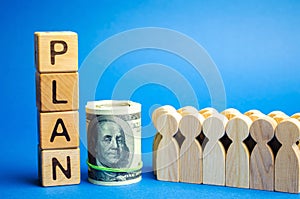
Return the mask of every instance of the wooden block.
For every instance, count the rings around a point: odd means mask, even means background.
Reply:
[[[224,115],[218,114],[214,114],[204,120],[203,125],[203,133],[209,140],[205,146],[203,153],[203,184],[221,185],[225,187],[225,161],[226,155],[224,147],[219,140],[225,133],[225,129],[228,119]]]
[[[65,112],[59,112],[39,113],[39,125],[40,141],[40,145],[41,149],[56,149],[71,148],[75,148],[79,146],[79,115],[78,111],[69,111]]]
[[[226,159],[226,186],[246,188],[249,188],[249,161],[250,155],[247,146],[242,142],[247,138],[249,134],[249,130],[252,122],[247,116],[242,115],[238,115],[228,121],[226,128],[226,132],[228,136],[232,141],[232,142],[228,149]]]
[[[270,117],[261,115],[261,117],[255,120],[252,124],[250,128],[250,132],[251,136],[257,143],[254,148],[251,154],[250,159],[250,188],[255,189],[273,191],[274,189],[274,156],[272,150],[268,145],[268,143],[274,136],[274,132],[277,125],[276,121]]]
[[[80,184],[80,154],[79,147],[75,149],[51,150],[39,150],[40,156],[40,166],[39,164],[40,172],[40,181],[42,186],[56,186],[61,185]]]
[[[178,129],[179,122],[181,118],[180,114],[176,112],[173,113],[166,113],[161,115],[157,120],[157,127],[159,132],[161,133],[162,137],[159,144],[158,143],[156,166],[157,164],[157,180],[179,182],[179,146],[177,142],[173,136],[177,133]]]
[[[275,161],[275,191],[295,193],[300,193],[300,151],[296,143],[299,139],[300,135],[300,122],[293,118],[288,118],[279,123],[276,128],[275,133],[278,140],[282,145],[277,154]]]
[[[202,125],[204,118],[196,109],[187,108],[182,111],[182,117],[180,121],[179,126],[180,131],[185,138],[181,146],[180,151],[180,156],[179,160],[180,164],[180,182],[193,183],[201,184],[203,181],[202,158],[202,148],[200,144],[196,138],[202,130]]]
[[[76,33],[72,32],[35,32],[35,60],[37,69],[40,73],[53,72],[76,72],[78,69],[78,38]]]
[[[36,73],[37,95],[37,106],[40,112],[59,111],[65,111],[78,110],[79,107],[78,102],[78,72],[74,73],[58,73],[44,74]]]

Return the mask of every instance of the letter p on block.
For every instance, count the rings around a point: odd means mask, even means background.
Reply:
[[[72,32],[35,32],[35,61],[38,72],[42,73],[49,72],[76,72],[78,69],[78,37],[76,33]]]

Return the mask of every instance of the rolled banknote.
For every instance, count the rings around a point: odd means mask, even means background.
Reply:
[[[96,101],[88,102],[86,106],[86,122],[88,146],[88,158],[87,162],[88,166],[88,178],[89,182],[101,185],[124,185],[139,182],[141,178],[142,161],[141,160],[141,104],[130,101],[103,100],[101,101]]]

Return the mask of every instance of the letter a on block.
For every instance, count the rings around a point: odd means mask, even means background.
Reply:
[[[38,72],[42,73],[49,72],[76,72],[78,69],[78,38],[76,33],[72,32],[35,32],[35,55],[36,65]]]
[[[79,148],[74,149],[52,150],[40,150],[40,166],[39,164],[40,171],[40,179],[42,186],[56,186],[61,185],[80,184],[80,158]]]
[[[54,142],[55,137],[58,136],[64,136],[68,142],[69,140],[70,142],[70,137],[64,124],[63,120],[60,118],[58,118],[58,119],[53,130],[50,140],[50,142]],[[58,132],[59,126],[60,126],[62,130],[61,129],[61,133]]]
[[[56,149],[71,148],[75,148],[79,146],[79,115],[78,111],[68,111],[64,112],[59,112],[39,113],[39,123],[40,141],[40,145],[41,149]]]

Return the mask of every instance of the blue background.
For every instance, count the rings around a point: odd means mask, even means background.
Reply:
[[[126,30],[151,26],[173,29],[189,36],[203,46],[217,65],[224,82],[227,98],[226,103],[227,107],[234,107],[243,112],[252,109],[258,109],[265,113],[275,110],[281,110],[289,115],[300,111],[300,85],[299,81],[300,67],[300,2],[295,0],[279,1],[217,1],[114,1],[59,1],[43,2],[34,0],[22,1],[11,0],[0,4],[0,12],[1,30],[0,34],[1,42],[1,75],[0,80],[1,102],[1,122],[0,198],[17,198],[21,197],[32,198],[40,197],[63,198],[74,198],[153,197],[159,198],[172,197],[222,197],[226,198],[237,197],[251,198],[256,197],[299,197],[299,195],[202,185],[194,185],[179,183],[172,183],[156,181],[151,173],[144,173],[142,182],[133,185],[118,187],[105,187],[93,185],[87,182],[86,149],[81,142],[81,157],[82,181],[80,185],[45,188],[39,187],[37,177],[37,146],[38,142],[35,100],[35,79],[33,35],[35,31],[50,31],[69,30],[77,32],[79,36],[79,66],[93,49],[100,43],[111,36]],[[211,105],[210,95],[202,78],[194,74],[192,67],[175,56],[170,54],[153,50],[146,50],[132,53],[121,57],[108,68],[99,83],[113,85],[118,78],[133,66],[152,62],[161,63],[177,69],[181,68],[180,72],[191,81],[197,95],[200,109]],[[176,95],[162,85],[150,85],[142,85],[134,94],[131,99],[143,103],[143,126],[150,123],[149,114],[153,109],[153,104],[170,104],[180,109]],[[96,99],[107,99],[112,95],[109,90],[96,92]],[[143,152],[151,152],[151,142],[147,138],[143,143]],[[151,161],[145,160],[147,169],[151,167]],[[84,130],[84,121],[81,121],[81,135]],[[84,110],[79,111],[84,115]]]

